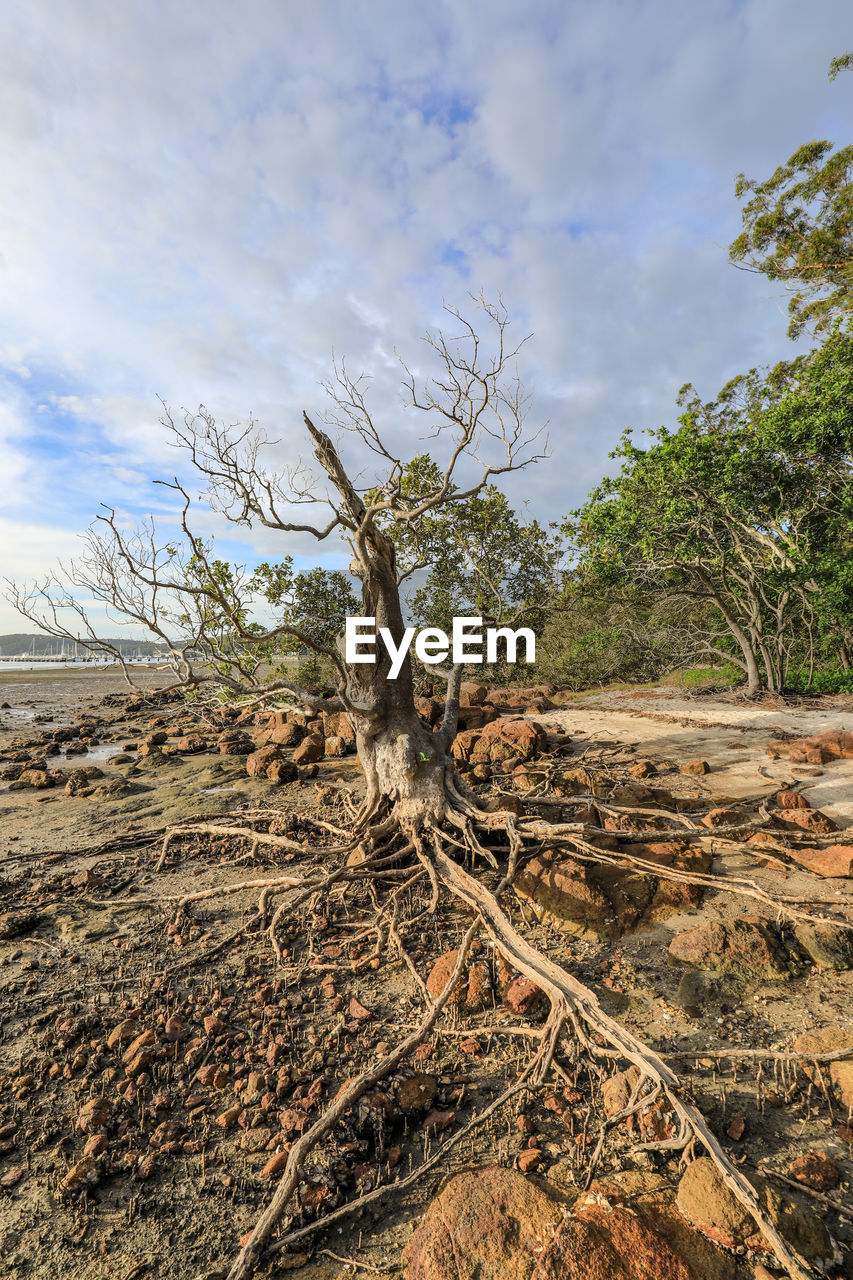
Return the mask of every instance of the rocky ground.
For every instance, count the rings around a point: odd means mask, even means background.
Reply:
[[[226,896],[222,887],[249,878],[320,873],[361,783],[345,722],[333,717],[202,715],[182,704],[128,699],[112,676],[82,672],[0,674],[0,1005],[0,1248],[10,1274],[42,1277],[222,1277],[270,1196],[291,1144],[344,1083],[418,1023],[424,1009],[415,976],[362,926],[372,893],[367,884],[308,898],[282,921],[280,963],[257,919],[257,889]],[[814,1269],[852,1276],[853,934],[844,929],[853,862],[853,700],[825,699],[790,706],[640,689],[571,699],[553,689],[492,691],[470,686],[456,753],[469,781],[506,808],[582,824],[591,853],[538,849],[521,870],[511,911],[527,936],[594,990],[605,1010],[667,1056],[784,1233]],[[674,1139],[674,1119],[654,1097],[608,1128],[604,1121],[630,1106],[637,1078],[624,1064],[561,1046],[555,1075],[488,1111],[523,1071],[547,1011],[539,993],[484,942],[477,944],[462,987],[431,1037],[347,1114],[304,1171],[298,1212],[282,1226],[291,1241],[268,1262],[267,1274],[310,1280],[376,1272],[416,1280],[555,1280],[559,1277],[758,1277],[774,1260],[703,1154],[641,1147]],[[468,918],[459,910],[424,915],[407,943],[417,973],[434,996],[443,989]],[[165,829],[222,822],[256,829],[258,843],[188,831],[161,856]],[[403,1185],[316,1230],[317,1220],[396,1179]],[[180,897],[210,889],[213,895],[178,913]],[[414,1177],[454,1137],[448,1153]]]

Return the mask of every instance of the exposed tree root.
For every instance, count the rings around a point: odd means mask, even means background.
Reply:
[[[282,961],[275,930],[286,912],[334,887],[360,881],[371,887],[386,877],[395,887],[380,900],[374,895],[375,917],[355,934],[356,940],[375,934],[377,956],[385,943],[394,949],[409,972],[426,1008],[423,1018],[393,1049],[342,1088],[317,1121],[301,1135],[290,1150],[284,1172],[270,1202],[228,1274],[228,1280],[246,1280],[265,1253],[276,1252],[394,1190],[402,1190],[434,1167],[454,1145],[522,1088],[540,1086],[551,1072],[568,1079],[556,1055],[562,1045],[574,1062],[579,1054],[636,1065],[641,1075],[625,1110],[603,1122],[586,1175],[589,1184],[604,1150],[606,1135],[619,1121],[647,1109],[663,1095],[679,1127],[675,1136],[643,1144],[643,1150],[691,1150],[698,1143],[714,1162],[725,1184],[746,1209],[791,1280],[808,1280],[816,1274],[787,1242],[760,1205],[755,1190],[726,1154],[666,1059],[706,1057],[704,1049],[659,1055],[602,1011],[595,993],[520,935],[498,901],[515,877],[527,841],[566,848],[580,860],[633,868],[647,875],[734,892],[757,900],[794,919],[823,919],[798,909],[800,905],[819,905],[807,899],[773,898],[753,882],[678,871],[639,857],[599,850],[569,825],[522,819],[503,811],[483,812],[460,791],[447,830],[430,820],[420,829],[399,822],[375,803],[362,808],[362,821],[348,844],[313,849],[313,853],[334,856],[338,862],[329,872],[247,879],[220,889],[198,891],[181,898],[179,908],[241,889],[261,889],[257,914],[265,920],[271,895],[292,890],[274,914],[269,929],[273,949]],[[273,1244],[272,1236],[296,1194],[307,1158],[365,1092],[391,1073],[433,1030],[465,968],[469,947],[478,929],[484,929],[505,959],[546,993],[551,1009],[544,1027],[494,1026],[472,1029],[473,1034],[520,1035],[537,1045],[520,1079],[404,1180],[375,1188],[315,1222],[290,1231]],[[402,941],[408,927],[435,908],[445,893],[462,904],[475,916],[459,949],[452,978],[438,998],[431,997]],[[476,831],[503,837],[510,848],[505,874],[493,892],[448,853],[461,851],[470,866],[478,856],[495,865],[494,851],[483,844]],[[194,824],[166,833],[170,839],[184,833],[271,843],[304,854],[313,848],[244,827]],[[769,1051],[707,1051],[712,1058],[764,1058],[799,1062],[832,1061],[847,1054],[809,1055]],[[397,916],[404,893],[425,878],[432,887],[428,906],[402,922]],[[574,1043],[569,1045],[561,1033],[567,1023],[574,1029]]]

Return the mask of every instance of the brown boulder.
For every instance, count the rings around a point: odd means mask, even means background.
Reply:
[[[531,1280],[538,1258],[551,1239],[562,1214],[562,1205],[517,1171],[496,1167],[462,1172],[451,1177],[429,1207],[424,1218],[407,1245],[403,1259],[407,1280]]]
[[[710,773],[710,766],[707,761],[700,759],[694,759],[679,766],[679,770],[682,774],[689,775],[702,776]]]
[[[274,744],[270,744],[250,753],[246,762],[246,771],[249,776],[256,777],[266,777],[269,766],[278,761],[285,761],[286,757],[282,748]]]
[[[348,747],[354,749],[356,744],[356,734],[345,712],[322,712],[321,717],[322,733],[326,738],[335,737],[342,739]]]
[[[813,923],[802,921],[795,926],[795,937],[814,964],[822,968],[839,971],[853,969],[853,931],[832,923]]]
[[[812,809],[813,807],[807,799],[798,792],[788,789],[778,791],[776,795],[776,807],[783,810],[798,809]]]
[[[689,1163],[680,1181],[677,1194],[677,1206],[687,1221],[712,1240],[728,1248],[739,1249],[743,1247],[771,1255],[772,1251],[751,1215],[725,1184],[714,1162],[708,1157],[701,1157]],[[820,1216],[801,1201],[779,1193],[775,1188],[754,1176],[751,1180],[757,1192],[759,1201],[783,1237],[807,1260],[828,1260],[834,1257],[832,1241]]]
[[[531,1280],[733,1280],[737,1273],[736,1261],[695,1231],[682,1217],[663,1188],[633,1195],[612,1184],[593,1184],[589,1194],[580,1197],[557,1231],[538,1264]]]
[[[207,743],[205,738],[201,734],[195,733],[191,733],[178,738],[175,744],[176,750],[181,753],[195,753],[203,751],[207,748]]]
[[[467,762],[471,760],[473,754],[480,740],[481,735],[479,731],[469,730],[458,733],[451,747],[451,753],[456,760]]]
[[[538,916],[571,933],[598,939],[614,939],[640,923],[663,920],[673,913],[698,904],[702,894],[701,887],[652,877],[633,870],[601,864],[581,863],[562,853],[548,850],[530,860],[513,886],[520,897],[529,902]],[[708,872],[711,859],[708,852],[679,841],[630,844],[624,851],[662,866],[695,872]],[[603,848],[611,837],[595,837]]]
[[[344,739],[338,736],[327,736],[324,741],[325,758],[342,758],[346,753],[347,749],[347,745]]]
[[[465,708],[480,707],[485,703],[488,692],[487,686],[471,681],[462,681],[460,688],[460,707]]]
[[[514,758],[520,761],[533,759],[547,748],[547,734],[535,721],[516,719],[497,719],[483,728],[471,758],[475,762],[486,762],[497,763]]]
[[[428,725],[433,726],[437,725],[442,718],[444,709],[442,703],[437,699],[429,697],[417,696],[415,699],[415,708],[418,714]]]
[[[793,761],[820,765],[832,760],[843,759],[853,759],[853,732],[830,729],[817,734],[789,741],[779,741],[768,743],[767,754],[772,758],[785,758]]]
[[[820,834],[829,834],[838,830],[837,824],[830,818],[819,810],[801,807],[770,810],[771,817],[776,828],[786,831],[795,831],[800,830]]]
[[[788,855],[807,869],[824,878],[853,878],[853,845],[836,844],[820,849],[799,848],[795,847],[785,850]]]
[[[853,1108],[853,1029],[831,1024],[814,1031],[802,1033],[794,1041],[794,1050],[799,1053],[816,1055],[849,1050],[852,1056],[821,1065],[820,1071],[825,1074],[828,1070],[830,1081],[843,1106],[847,1108]],[[818,1079],[817,1070],[806,1061],[802,1064],[804,1071],[814,1079]]]
[[[822,1192],[834,1189],[840,1182],[841,1175],[838,1164],[823,1151],[807,1153],[794,1159],[788,1166],[788,1173],[792,1178],[817,1191]]]
[[[302,741],[293,753],[293,762],[297,765],[306,765],[319,762],[324,758],[325,746],[323,738],[312,733]]]
[[[276,785],[284,785],[295,781],[298,777],[298,768],[293,762],[285,759],[276,758],[269,763],[264,774],[270,782]]]
[[[448,1001],[449,1006],[464,1009],[471,1012],[481,1009],[491,1001],[492,989],[487,965],[481,961],[469,961]],[[434,1000],[439,998],[445,989],[454,971],[458,957],[458,950],[451,950],[441,955],[432,967],[426,981],[427,989]]]
[[[786,953],[777,935],[766,922],[756,917],[743,917],[726,922],[713,921],[676,934],[669,947],[669,954],[673,959],[706,969],[747,977],[774,979],[791,976]]]

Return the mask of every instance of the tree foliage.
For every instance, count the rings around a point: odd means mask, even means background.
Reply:
[[[641,449],[627,431],[613,456],[622,464],[618,475],[603,481],[568,523],[587,590],[624,599],[627,592],[639,588],[672,606],[679,601],[704,607],[708,621],[695,635],[694,651],[739,663],[751,690],[784,688],[793,669],[804,662],[811,672],[821,652],[832,651],[848,664],[852,629],[850,532],[853,509],[853,337],[837,329],[823,348],[762,375],[755,371],[728,384],[714,402],[703,404],[691,386],[682,389],[677,429],[650,432],[651,444]]]
[[[737,266],[765,274],[769,279],[782,282],[789,291],[789,336],[796,338],[808,326],[821,333],[829,331],[835,320],[853,310],[853,145],[834,150],[831,142],[824,140],[804,144],[765,181],[752,180],[741,174],[736,178],[735,194],[739,200],[747,198],[742,211],[743,230],[730,246],[730,258]],[[853,54],[847,52],[830,63],[829,80],[853,63]]]

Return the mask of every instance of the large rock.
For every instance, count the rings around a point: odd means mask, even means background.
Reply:
[[[302,741],[293,753],[293,762],[297,765],[305,765],[319,762],[323,760],[325,752],[325,744],[323,738],[312,733]]]
[[[246,763],[246,771],[249,776],[256,777],[266,777],[268,768],[273,762],[287,760],[282,748],[275,744],[269,744],[249,754]]]
[[[471,959],[468,963],[448,1001],[449,1006],[473,1012],[481,1009],[492,1001],[492,989],[488,966],[482,961]],[[426,981],[427,990],[434,999],[438,999],[445,989],[455,969],[458,957],[458,950],[451,950],[442,954],[433,964]]]
[[[677,1205],[685,1219],[710,1239],[728,1248],[739,1249],[743,1247],[771,1255],[772,1251],[751,1215],[725,1184],[714,1162],[708,1157],[701,1157],[689,1163],[678,1186]],[[759,1201],[787,1242],[807,1260],[819,1262],[834,1259],[834,1250],[830,1236],[820,1216],[801,1200],[779,1193],[772,1185],[752,1176],[750,1180],[758,1194]]]
[[[702,889],[698,886],[678,883],[630,869],[579,862],[560,852],[546,850],[527,863],[514,885],[517,895],[530,903],[539,918],[546,918],[558,928],[584,937],[613,940],[639,924],[661,920],[701,901]],[[626,851],[661,866],[706,873],[710,866],[710,856],[706,851],[679,841],[629,845]]]
[[[804,831],[819,834],[829,834],[838,830],[838,825],[830,818],[819,810],[808,808],[795,807],[797,808],[781,808],[770,811],[774,826],[784,831]]]
[[[744,917],[726,922],[713,921],[676,934],[669,947],[669,954],[673,959],[702,968],[749,978],[777,979],[791,977],[789,958],[778,936],[766,922],[756,917]]]
[[[786,849],[787,855],[810,871],[824,878],[853,878],[853,844],[834,844],[821,849],[815,848],[790,847]]]
[[[803,1033],[794,1040],[794,1050],[799,1053],[817,1055],[849,1050],[852,1056],[836,1061],[822,1064],[820,1068],[821,1077],[828,1073],[830,1081],[843,1106],[847,1108],[853,1108],[853,1028],[831,1024],[810,1032]],[[820,1078],[817,1071],[806,1060],[803,1064],[804,1071],[814,1079]]]
[[[853,931],[832,923],[819,923],[799,922],[794,929],[797,940],[813,962],[820,967],[833,970],[847,970],[853,968]]]
[[[662,1188],[638,1194],[627,1178],[626,1192],[614,1184],[593,1184],[589,1194],[580,1197],[540,1259],[531,1280],[733,1280],[737,1273],[736,1261],[690,1226],[672,1203],[671,1196]]]
[[[789,741],[770,742],[767,747],[767,754],[772,758],[785,758],[794,762],[820,764],[839,759],[853,759],[853,732],[830,729],[817,734]]]
[[[406,1247],[403,1259],[408,1280],[531,1280],[539,1257],[551,1239],[564,1211],[560,1203],[516,1171],[497,1167],[462,1172],[452,1177],[430,1205],[425,1216]]]
[[[322,712],[321,719],[323,734],[326,738],[335,737],[342,739],[347,745],[348,749],[354,750],[356,745],[356,734],[345,712]]]
[[[522,719],[497,719],[483,728],[470,757],[473,762],[498,763],[513,759],[522,762],[534,758],[547,748],[547,736],[543,728],[533,721]]]
[[[569,1215],[553,1195],[512,1169],[488,1168],[457,1173],[434,1200],[403,1254],[407,1280],[735,1280],[737,1263],[687,1224],[658,1180],[624,1176],[620,1183],[598,1183],[577,1199]]]
[[[460,707],[465,708],[480,707],[485,703],[488,692],[487,686],[471,681],[462,681],[460,688]]]

